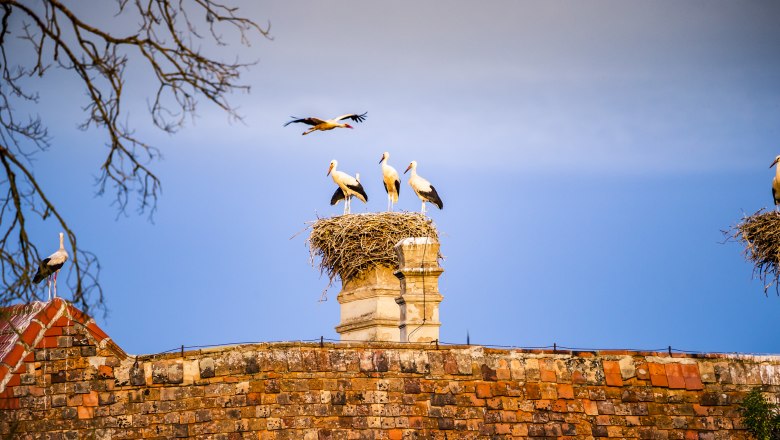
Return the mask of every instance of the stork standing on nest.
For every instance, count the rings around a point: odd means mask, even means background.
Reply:
[[[341,189],[340,187],[337,187],[331,199],[330,205],[334,206],[339,202],[346,199],[346,197],[344,193]],[[355,177],[355,181],[356,179],[359,183],[360,181],[360,174],[356,172]],[[350,195],[349,196],[350,200],[354,196]],[[346,201],[345,202],[345,207],[346,205]]]
[[[412,161],[404,172],[405,173],[411,170],[411,174],[408,182],[414,191],[422,201],[422,206],[421,211],[424,215],[426,212],[425,203],[429,202],[435,205],[440,209],[443,209],[443,203],[436,190],[430,183],[429,181],[419,176],[416,171],[417,165],[417,161]]]
[[[362,114],[345,114],[332,119],[325,120],[315,117],[299,118],[293,117],[294,119],[284,124],[284,126],[294,123],[303,123],[313,126],[301,134],[306,135],[314,131],[324,131],[331,130],[335,128],[346,128],[353,129],[353,127],[347,123],[342,123],[338,121],[349,119],[355,122],[361,122],[366,119],[367,111]]]
[[[388,195],[388,211],[393,211],[393,204],[397,203],[400,192],[400,188],[401,182],[398,173],[395,168],[387,164],[387,162],[390,156],[389,152],[384,152],[380,161],[383,177],[383,183]]]
[[[57,298],[57,288],[56,290],[57,274],[67,260],[69,256],[64,247],[64,234],[60,231],[59,236],[60,245],[59,249],[48,257],[40,261],[38,270],[33,279],[33,282],[37,284],[41,282],[45,278],[47,278],[48,290],[48,299],[51,300],[52,296],[52,281],[54,286],[54,297]]]
[[[780,161],[780,155],[778,155],[769,167],[771,168],[776,165],[776,174],[772,182],[772,193],[776,212],[778,209],[778,205],[780,205],[780,166],[777,166]]]
[[[368,197],[360,182],[355,178],[343,172],[337,170],[338,163],[337,160],[331,160],[327,175],[331,175],[333,180],[343,192],[345,199],[345,205],[344,214],[348,214],[351,213],[351,198],[352,196],[356,197],[365,203],[367,202]]]

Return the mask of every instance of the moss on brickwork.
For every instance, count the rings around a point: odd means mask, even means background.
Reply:
[[[99,342],[78,322],[48,329],[57,346],[36,347],[14,372],[1,394],[0,433],[6,438],[91,438],[346,439],[567,437],[746,439],[737,405],[754,385],[763,385],[767,392],[780,392],[780,359],[772,357],[685,356],[630,352],[551,352],[398,344],[264,344],[236,346],[156,356],[122,357],[104,341]]]

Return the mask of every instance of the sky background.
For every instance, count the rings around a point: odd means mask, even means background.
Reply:
[[[249,49],[235,44],[224,50],[226,56],[259,61],[243,78],[252,93],[232,96],[245,122],[231,122],[221,110],[203,103],[198,118],[177,136],[163,134],[151,127],[145,109],[150,93],[139,71],[126,96],[131,123],[165,155],[153,167],[163,182],[163,193],[154,222],[135,215],[118,218],[110,197],[95,197],[94,177],[105,154],[103,132],[76,130],[86,98],[78,82],[53,72],[40,81],[41,101],[36,108],[50,128],[54,146],[35,160],[36,174],[77,233],[80,244],[99,255],[109,315],[97,316],[100,326],[129,354],[153,353],[181,346],[339,337],[333,328],[339,323],[338,285],[330,289],[326,302],[318,302],[328,280],[310,265],[304,234],[290,239],[313,219],[342,213],[328,203],[335,186],[326,173],[330,159],[338,159],[341,171],[360,172],[370,203],[353,202],[353,212],[377,212],[387,207],[378,161],[383,151],[391,152],[390,163],[402,172],[411,159],[419,161],[418,172],[433,183],[446,204],[444,211],[428,210],[441,234],[444,273],[441,278],[441,341],[464,343],[468,332],[473,344],[653,349],[673,347],[685,350],[780,353],[780,339],[776,336],[780,299],[773,292],[767,297],[737,243],[725,243],[722,230],[771,203],[771,163],[780,148],[780,4],[773,1],[523,1],[337,2],[277,0],[241,3],[243,12],[262,24],[270,21],[273,41],[257,38]],[[368,119],[354,128],[301,136],[304,125],[283,126],[291,115],[328,117],[367,110]],[[35,241],[43,253],[56,249],[58,226],[50,222],[35,227]],[[122,28],[122,17],[89,6],[94,22]],[[398,209],[416,211],[421,206],[404,179]]]

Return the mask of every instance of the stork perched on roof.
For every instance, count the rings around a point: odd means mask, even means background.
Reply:
[[[332,179],[340,188],[345,198],[345,205],[344,214],[349,214],[351,211],[351,197],[355,196],[366,204],[368,197],[360,182],[355,178],[343,172],[337,170],[338,163],[337,160],[331,160],[327,175],[331,175]],[[335,204],[332,197],[331,203]]]
[[[772,182],[772,193],[776,212],[778,209],[778,205],[780,205],[780,166],[777,166],[776,170],[776,174]],[[777,165],[780,161],[780,154],[775,159],[770,166],[770,168]]]
[[[294,119],[284,124],[284,126],[294,123],[303,123],[313,126],[301,134],[306,135],[317,130],[322,131],[331,130],[335,128],[354,128],[347,123],[342,123],[338,121],[349,119],[355,122],[363,122],[366,118],[367,111],[362,114],[345,114],[332,119],[324,120],[316,117],[298,118],[293,116]]]
[[[347,196],[345,196],[344,191],[338,186],[332,196],[330,204],[333,206],[344,199],[346,207],[346,202]],[[356,172],[355,176],[355,180],[360,181],[360,174]],[[350,201],[353,196],[350,193],[349,197]]]
[[[443,209],[443,203],[436,190],[427,180],[417,175],[416,169],[417,165],[417,161],[412,161],[404,172],[405,173],[411,170],[411,174],[408,183],[422,201],[422,206],[421,211],[424,215],[426,211],[424,203],[429,202],[435,205],[440,209]]]
[[[64,247],[64,234],[60,231],[59,236],[60,246],[58,250],[40,262],[38,270],[33,279],[33,283],[39,283],[45,278],[47,278],[48,290],[48,298],[50,301],[51,297],[52,280],[54,285],[54,296],[56,299],[57,293],[56,284],[58,272],[67,260],[69,256]]]
[[[390,156],[389,152],[384,152],[380,161],[383,177],[383,183],[388,195],[388,211],[393,211],[393,203],[397,203],[400,192],[400,184],[401,184],[399,176],[395,168],[387,164],[387,162]]]

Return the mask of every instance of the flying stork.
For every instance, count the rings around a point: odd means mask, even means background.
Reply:
[[[367,111],[362,114],[345,114],[332,119],[324,120],[316,117],[298,118],[292,115],[293,120],[286,122],[284,126],[294,123],[303,123],[313,126],[301,134],[306,135],[317,130],[322,131],[331,130],[335,128],[354,128],[347,123],[342,123],[338,121],[349,119],[355,122],[363,122],[366,118]]]
[[[385,188],[388,195],[388,211],[393,211],[393,203],[397,203],[400,192],[400,184],[401,184],[399,176],[395,168],[387,164],[387,162],[390,156],[389,152],[384,152],[380,161],[383,177],[384,188]]]
[[[355,178],[343,172],[337,170],[338,163],[337,160],[331,160],[327,175],[331,175],[332,179],[340,188],[345,198],[345,205],[344,214],[349,214],[351,211],[351,197],[355,196],[366,204],[368,197],[360,182]],[[332,204],[336,204],[331,199]]]
[[[69,256],[64,247],[64,234],[60,231],[59,236],[60,248],[48,257],[40,261],[38,270],[33,279],[33,282],[37,284],[41,282],[45,278],[47,278],[48,290],[48,299],[51,300],[52,280],[54,285],[54,296],[56,299],[57,293],[56,285],[58,272],[67,260]]]
[[[411,174],[408,182],[414,191],[422,201],[422,206],[421,211],[424,215],[426,212],[425,203],[429,202],[435,205],[440,209],[443,209],[443,203],[434,187],[425,179],[419,176],[416,171],[417,165],[417,161],[412,161],[404,172],[405,173],[411,170]]]
[[[776,174],[772,182],[772,193],[776,212],[778,209],[778,205],[780,205],[780,166],[777,166],[776,170]],[[770,166],[770,168],[777,165],[780,161],[780,154],[775,159]]]
[[[346,199],[344,192],[342,191],[340,187],[337,187],[331,199],[330,205],[334,206],[335,205],[339,202]],[[355,177],[355,181],[356,179],[359,183],[360,181],[360,174],[356,172]],[[349,196],[350,200],[354,196],[350,195]],[[346,202],[345,200],[345,204],[346,206]]]

